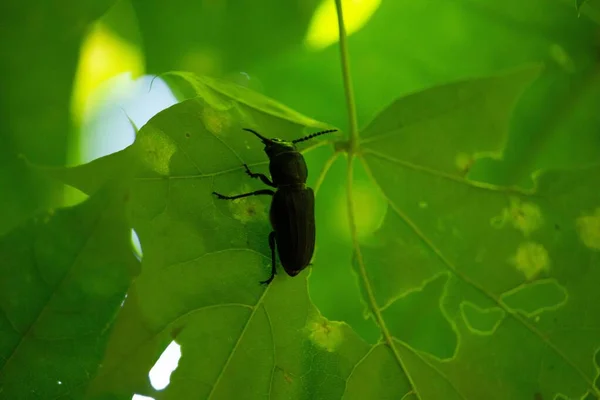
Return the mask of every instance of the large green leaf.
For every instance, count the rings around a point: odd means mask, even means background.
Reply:
[[[491,155],[498,159],[505,144],[510,114],[518,95],[536,73],[536,68],[527,68],[505,75],[460,82],[437,87],[396,100],[375,119],[361,134],[361,152],[387,155],[417,169],[431,169],[462,177],[467,176],[476,159]],[[339,231],[346,226],[331,218],[332,211],[347,203],[340,194],[320,198],[317,207],[317,218],[328,223],[321,227],[318,242],[320,250],[317,255],[326,259],[326,267],[316,268],[311,278],[311,296],[322,313],[331,319],[348,321],[369,342],[377,341],[381,333],[373,321],[365,320],[356,280],[347,271],[353,251],[351,241],[340,242]],[[356,165],[355,186],[362,194],[357,206],[357,218],[374,221],[359,234],[366,239],[382,224],[387,207],[384,200],[378,198],[372,181],[360,165]],[[389,279],[382,279],[382,284],[388,283],[395,292],[420,285],[423,279],[430,276],[430,270],[420,263],[402,262],[403,268],[392,267],[401,260],[391,258],[391,253],[385,251],[383,256],[389,258],[390,264],[379,273]],[[394,226],[374,236],[373,240],[378,244],[380,235],[393,240],[392,246],[419,248],[420,239],[400,226]],[[346,179],[345,165],[339,162],[325,179],[323,192],[327,185],[336,186],[345,185]],[[401,164],[389,170],[390,175],[401,177]],[[407,250],[406,257],[417,256],[422,252]],[[412,281],[405,277],[411,273],[422,280]],[[402,182],[394,178],[395,184],[403,191]],[[336,302],[338,298],[348,299],[342,303]],[[437,188],[433,187],[429,191],[436,192]],[[340,215],[347,220],[345,212]],[[330,286],[333,279],[337,285]],[[416,206],[422,201],[416,200]]]
[[[389,208],[381,224],[371,237],[361,238],[354,232],[355,267],[362,293],[392,355],[412,382],[414,392],[424,399],[503,399],[552,398],[560,394],[568,398],[578,398],[589,392],[592,397],[600,395],[600,388],[596,383],[599,367],[595,359],[600,343],[597,333],[600,310],[600,294],[592,287],[599,280],[600,220],[600,167],[564,172],[548,172],[537,176],[535,191],[497,187],[468,180],[463,177],[479,153],[497,150],[506,126],[503,107],[527,74],[443,86],[400,100],[389,107],[366,128],[361,142],[360,159]]]
[[[211,193],[214,189],[226,193],[243,191],[260,185],[249,182],[241,166],[245,161],[254,170],[265,171],[267,166],[260,141],[240,127],[253,127],[266,135],[290,138],[305,135],[307,125],[319,130],[325,126],[248,90],[206,78],[181,74],[202,97],[193,97],[160,113],[141,129],[133,146],[123,151],[73,169],[45,169],[48,173],[74,185],[89,194],[96,192],[99,183],[129,168],[137,171],[131,193],[131,208],[133,225],[140,238],[143,251],[143,271],[130,291],[100,369],[89,392],[90,397],[112,395],[125,398],[134,393],[152,395],[156,398],[235,398],[242,390],[251,398],[270,395],[276,398],[341,398],[348,380],[363,385],[364,376],[352,374],[353,369],[370,348],[346,325],[328,321],[321,316],[308,299],[305,274],[293,279],[279,274],[276,284],[266,288],[260,285],[270,271],[270,252],[267,241],[269,199],[256,198],[237,202],[220,202]],[[171,340],[181,344],[182,358],[166,391],[157,392],[148,384],[148,371]],[[393,386],[410,390],[406,381]]]
[[[106,344],[132,278],[140,264],[133,255],[130,240],[130,230],[124,212],[127,198],[121,190],[103,190],[82,204],[72,208],[60,209],[38,216],[12,231],[0,240],[0,310],[0,399],[82,398],[103,357]]]

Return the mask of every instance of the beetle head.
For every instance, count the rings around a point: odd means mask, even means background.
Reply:
[[[263,136],[257,132],[250,129],[244,128],[245,130],[252,133],[261,139],[265,146],[264,150],[270,158],[277,156],[278,154],[297,151],[295,144],[292,142],[277,138],[270,139]]]
[[[292,142],[277,138],[273,138],[268,140],[265,144],[264,150],[266,154],[267,154],[269,158],[273,158],[280,154],[284,153],[293,152],[297,152],[297,149],[294,143]]]
[[[279,154],[289,152],[297,151],[295,144],[304,141],[309,140],[315,137],[325,134],[338,131],[334,129],[321,131],[292,141],[287,141],[282,139],[274,138],[270,139],[263,136],[257,132],[251,129],[243,128],[244,130],[252,133],[261,139],[265,146],[264,150],[270,158],[274,157]]]

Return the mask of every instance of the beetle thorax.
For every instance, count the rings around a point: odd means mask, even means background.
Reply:
[[[288,186],[297,186],[303,188],[306,181],[308,172],[305,161],[301,153],[296,150],[280,151],[270,159],[269,169],[274,183],[279,187]]]

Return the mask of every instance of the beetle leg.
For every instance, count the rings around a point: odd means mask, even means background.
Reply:
[[[252,173],[246,163],[244,165],[246,172],[250,177],[255,178],[260,178],[261,181],[267,185],[275,188],[277,187],[266,175],[258,173]]]
[[[216,192],[211,192],[214,194],[220,199],[227,200],[232,200],[251,196],[258,195],[268,195],[272,196],[275,195],[275,192],[269,189],[262,189],[264,190],[260,190],[248,193],[232,196],[227,196],[220,194]]]
[[[276,246],[275,232],[274,231],[269,234],[269,246],[271,250],[272,266],[271,275],[267,280],[259,282],[262,284],[268,285],[274,278],[276,274],[276,256],[275,252]]]

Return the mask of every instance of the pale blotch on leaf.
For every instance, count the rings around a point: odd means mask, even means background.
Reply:
[[[340,322],[330,321],[320,316],[308,323],[307,327],[310,340],[318,346],[330,352],[334,352],[339,346],[343,340],[342,324]]]
[[[169,168],[170,160],[176,150],[176,145],[169,137],[159,130],[148,125],[143,134],[139,134],[135,144],[138,146],[140,158],[145,165],[159,174],[164,176],[169,175]]]
[[[255,196],[234,200],[228,202],[231,211],[234,218],[244,224],[254,220],[265,220],[267,217],[265,204],[256,196]],[[245,185],[241,191],[230,194],[232,195],[249,192],[250,191],[249,187]]]
[[[379,193],[374,185],[370,182],[359,181],[354,183],[353,188],[353,210],[357,235],[359,239],[364,239],[368,238],[381,227],[385,219],[388,207],[388,203]],[[336,219],[335,223],[338,225],[340,234],[341,232],[347,238],[351,238],[350,227],[348,223],[348,207],[347,198],[345,193],[340,193],[337,199],[338,205],[331,215]]]
[[[576,220],[576,225],[579,236],[583,243],[589,248],[596,250],[600,250],[600,207],[595,210],[594,214],[580,217]]]
[[[455,165],[460,172],[464,174],[468,173],[470,169],[473,164],[474,160],[472,155],[465,153],[458,153],[455,159]]]
[[[232,124],[232,119],[230,113],[226,111],[217,110],[217,109],[208,106],[204,108],[202,115],[202,120],[205,127],[208,131],[212,133],[217,135],[230,128]]]
[[[55,209],[48,209],[44,215],[43,214],[43,218],[42,222],[45,224],[49,223],[52,219],[55,213]]]
[[[515,256],[511,257],[511,262],[515,265],[517,269],[523,273],[528,280],[536,278],[540,273],[549,269],[550,263],[550,259],[546,249],[540,244],[533,242],[524,242],[519,247]]]
[[[540,228],[543,223],[543,218],[539,206],[533,203],[527,202],[521,202],[519,198],[513,197],[510,200],[510,208],[504,208],[501,215],[493,217],[490,221],[490,224],[497,229],[503,228],[507,222],[511,223],[513,227],[521,231],[527,238],[531,233]]]
[[[550,46],[549,53],[555,62],[567,72],[574,72],[575,68],[575,64],[574,64],[573,60],[567,52],[564,47],[557,43],[555,43]]]

